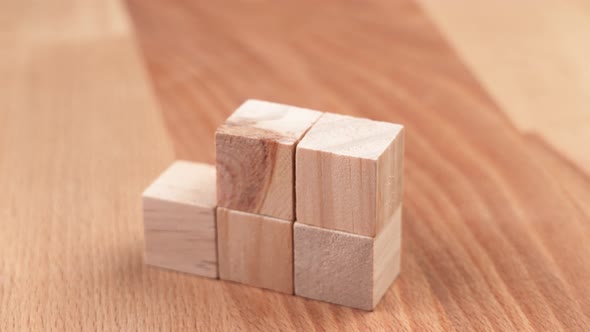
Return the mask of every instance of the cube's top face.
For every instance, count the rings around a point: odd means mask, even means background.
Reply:
[[[162,173],[143,193],[143,198],[150,198],[179,203],[187,204],[204,208],[214,208],[216,205],[216,171],[214,166],[212,165],[182,161],[177,161]]]
[[[240,136],[265,140],[273,140],[285,144],[294,144],[300,139],[314,122],[320,117],[322,113],[317,111],[286,105],[256,100],[247,100],[229,117],[225,123],[218,128],[217,134]]]
[[[297,148],[326,152],[344,156],[374,160],[378,160],[383,153],[401,133],[404,127],[401,125],[342,115],[325,113],[313,126],[299,143]]]

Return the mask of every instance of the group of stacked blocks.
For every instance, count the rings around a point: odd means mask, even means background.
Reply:
[[[218,278],[285,293],[371,311],[400,272],[404,131],[401,125],[316,111],[263,101],[249,100],[239,107],[216,132],[216,166],[180,161],[173,164],[143,193],[146,263],[153,265],[212,278]]]

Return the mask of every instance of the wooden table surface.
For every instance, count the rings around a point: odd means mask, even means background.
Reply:
[[[336,1],[217,1],[65,0],[29,2],[0,1],[0,208],[0,331],[83,330],[302,330],[341,330],[590,331],[590,42],[590,5],[586,2],[492,2],[408,0]],[[147,267],[142,262],[143,237],[139,195],[152,179],[175,158],[214,162],[213,130],[246,98],[258,98],[334,112],[402,123],[407,126],[405,203],[402,274],[374,312],[365,312],[234,284]]]

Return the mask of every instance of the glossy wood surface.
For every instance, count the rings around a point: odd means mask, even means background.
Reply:
[[[115,1],[78,2],[62,0],[32,7],[23,2],[4,2],[0,16],[9,28],[1,30],[0,71],[0,265],[0,331],[8,330],[305,330],[453,330],[586,331],[590,329],[590,181],[585,166],[564,147],[570,145],[584,158],[583,139],[556,143],[544,135],[531,135],[518,124],[536,115],[534,106],[509,107],[516,99],[504,98],[490,86],[504,82],[479,78],[495,64],[470,60],[470,52],[455,52],[459,44],[470,42],[432,20],[434,8],[408,1],[301,1],[284,3],[265,1],[128,1],[125,7]],[[244,286],[146,267],[142,262],[143,241],[139,205],[140,192],[174,158],[214,162],[214,129],[246,98],[258,98],[327,111],[403,123],[406,127],[406,147],[402,274],[373,313],[369,313]],[[585,118],[566,116],[577,111],[565,103],[559,128],[579,128]],[[555,48],[566,47],[558,41],[576,27],[546,36]],[[567,97],[571,91],[563,84],[553,92]],[[590,87],[590,79],[582,74],[579,79]],[[573,63],[563,57],[562,67]],[[517,76],[526,87],[527,77]],[[578,104],[590,109],[583,98]]]

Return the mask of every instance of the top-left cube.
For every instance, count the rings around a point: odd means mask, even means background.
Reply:
[[[220,207],[293,221],[295,217],[294,186],[295,149],[297,144],[307,131],[320,117],[322,112],[280,104],[256,100],[247,100],[216,131],[217,202]]]

